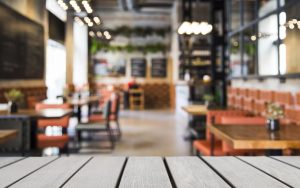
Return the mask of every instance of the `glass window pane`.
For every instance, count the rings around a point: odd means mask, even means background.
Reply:
[[[265,15],[270,12],[275,10],[276,8],[277,10],[277,0],[259,0],[258,3],[259,11],[258,9],[258,14],[260,17]]]
[[[244,25],[246,25],[256,19],[257,15],[256,14],[256,2],[255,0],[253,1],[244,1]]]
[[[242,69],[241,60],[240,43],[239,39],[240,35],[236,35],[232,37],[230,43],[230,75],[233,77],[241,76],[241,67]]]
[[[258,29],[258,33],[257,37],[258,41],[258,49],[259,75],[277,75],[278,73],[278,51],[276,43],[278,38],[277,25],[277,15],[274,14],[259,22]]]
[[[243,71],[243,75],[254,75],[256,74],[257,64],[257,46],[258,40],[257,25],[253,26],[255,27],[251,27],[245,30],[243,35],[244,41],[244,48],[243,46],[244,52],[243,56],[244,62]]]
[[[234,30],[238,29],[240,26],[240,0],[232,0],[231,3],[231,29]]]
[[[285,11],[287,12],[281,12],[280,15],[280,40],[281,38],[282,42],[280,45],[280,70],[281,74],[298,73],[300,73],[300,62],[299,64],[300,55],[297,51],[300,45],[300,11],[300,3],[298,3],[293,6],[291,6]]]

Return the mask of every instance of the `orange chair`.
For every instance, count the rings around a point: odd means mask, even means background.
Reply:
[[[300,107],[300,92],[299,92],[297,93],[296,94],[296,107]]]
[[[255,115],[264,116],[266,115],[266,109],[268,104],[274,102],[274,91],[261,90],[259,93],[260,93],[260,98],[259,100],[255,100],[254,103],[254,113]]]
[[[219,124],[221,121],[221,117],[224,116],[244,116],[247,114],[243,111],[237,110],[209,110],[206,117],[206,125],[209,125],[214,123]],[[195,140],[193,143],[193,147],[196,152],[206,156],[211,156],[211,140],[210,134],[211,134],[207,128],[206,131],[206,139],[204,140]],[[214,148],[214,155],[218,156],[222,156],[225,155],[225,154],[222,149],[222,144],[221,140],[215,139]]]
[[[274,102],[280,105],[285,108],[285,107],[293,105],[293,97],[291,93],[289,92],[274,92]]]
[[[38,129],[43,131],[44,132],[38,134],[37,137],[37,146],[39,149],[43,149],[49,147],[57,147],[61,149],[68,149],[67,144],[69,140],[69,136],[66,134],[69,123],[69,120],[70,116],[65,116],[65,117],[57,119],[39,119],[37,125],[38,123]],[[71,107],[67,104],[49,104],[37,103],[36,106],[36,110],[51,109],[68,109]],[[60,135],[56,135],[50,136],[45,134],[45,128],[50,126],[53,127],[53,126],[57,126],[62,128],[62,134]]]
[[[120,101],[120,97],[117,93],[113,93],[110,98],[111,104],[110,115],[109,120],[115,122],[117,126],[117,134],[118,138],[120,138],[122,133],[121,132],[119,120]],[[92,114],[89,118],[90,122],[101,122],[105,121],[105,119],[102,113],[95,113],[97,114]]]
[[[255,101],[261,100],[260,99],[260,91],[256,89],[249,89],[248,93],[248,97],[244,99],[244,110],[245,110],[250,113],[253,114],[255,114]]]

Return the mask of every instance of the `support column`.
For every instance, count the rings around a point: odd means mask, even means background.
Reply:
[[[73,31],[74,25],[73,16],[73,12],[69,11],[67,11],[66,31],[66,38],[65,42],[66,50],[66,84],[73,84],[73,66],[74,48],[74,42]]]

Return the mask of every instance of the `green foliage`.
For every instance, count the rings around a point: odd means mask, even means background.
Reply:
[[[7,101],[18,102],[22,101],[23,99],[23,93],[19,90],[13,89],[9,91],[4,93],[4,95]]]
[[[124,46],[112,45],[111,45],[108,43],[100,41],[98,41],[94,39],[93,41],[92,39],[91,49],[90,49],[92,54],[94,54],[98,51],[120,52],[124,52],[131,53],[135,52],[150,53],[155,53],[160,52],[164,53],[167,49],[167,46],[164,44],[159,43],[155,44],[147,44],[142,46],[129,44]]]
[[[124,37],[137,36],[143,37],[147,36],[156,35],[163,37],[164,37],[171,31],[170,27],[165,28],[161,28],[143,27],[137,27],[133,28],[126,26],[121,26],[114,29],[110,29],[109,32],[110,32],[114,35],[112,36],[126,36]]]
[[[213,95],[209,94],[206,94],[203,96],[203,100],[209,102],[210,102],[214,101],[215,97]]]
[[[270,103],[270,105],[269,103],[266,110],[267,116],[270,119],[279,119],[283,117],[284,116],[284,112],[282,106],[281,106],[278,104],[274,103]]]

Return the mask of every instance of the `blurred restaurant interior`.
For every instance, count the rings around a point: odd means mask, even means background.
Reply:
[[[298,42],[300,43],[300,1],[296,0],[0,0],[0,156],[62,156],[77,155],[134,156],[233,156],[300,155],[300,70]]]

